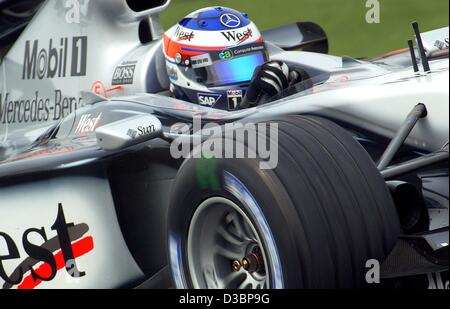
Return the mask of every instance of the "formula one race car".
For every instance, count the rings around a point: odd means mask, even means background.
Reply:
[[[76,1],[0,0],[0,286],[4,289],[61,288],[109,288],[132,287],[159,288],[329,288],[400,287],[448,288],[449,194],[448,142],[449,138],[449,61],[448,28],[422,33],[414,22],[415,40],[409,40],[409,48],[371,59],[329,56],[325,31],[313,23],[297,23],[262,33],[271,59],[283,61],[308,73],[309,78],[295,84],[258,107],[225,110],[189,103],[171,97],[162,46],[159,14],[169,6],[170,0],[149,1],[115,0]],[[71,14],[72,4],[80,14]]]

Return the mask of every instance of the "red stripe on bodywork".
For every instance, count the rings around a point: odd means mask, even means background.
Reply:
[[[84,255],[93,250],[94,246],[93,238],[90,235],[72,244],[72,248],[74,256],[74,259]],[[31,274],[24,278],[24,279],[20,285],[18,285],[18,289],[33,289],[43,282],[41,279],[35,280]],[[35,273],[42,277],[50,277],[51,273],[51,267],[46,263],[44,263],[35,270]],[[65,268],[65,264],[64,257],[61,250],[54,255],[56,266],[57,271]]]

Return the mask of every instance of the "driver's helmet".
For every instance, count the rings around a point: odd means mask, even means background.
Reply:
[[[268,57],[262,35],[253,22],[249,19],[248,15],[229,8],[221,7],[210,7],[193,12],[164,34],[163,42],[168,74],[171,82],[171,90],[177,98],[206,106],[227,110],[233,110],[237,108],[244,97],[255,70],[259,66],[267,61]]]

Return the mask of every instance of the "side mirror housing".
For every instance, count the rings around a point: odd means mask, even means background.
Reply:
[[[172,0],[125,0],[120,0],[127,3],[126,4],[127,7],[125,16],[129,21],[136,20],[141,20],[147,18],[151,16],[155,16],[166,10],[169,6]]]
[[[109,151],[114,151],[122,149],[163,136],[162,124],[158,118],[152,115],[141,115],[125,119],[100,127],[95,130],[98,145],[103,149]]]
[[[263,36],[265,40],[285,50],[294,50],[301,49],[304,51],[327,54],[329,50],[329,45],[326,33],[323,28],[316,24],[311,22],[300,22],[292,24],[269,30],[263,32]]]

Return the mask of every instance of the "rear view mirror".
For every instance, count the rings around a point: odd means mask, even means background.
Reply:
[[[128,7],[135,12],[142,12],[146,11],[153,10],[152,13],[156,13],[163,10],[170,4],[171,0],[126,0]]]
[[[162,129],[162,125],[159,119],[152,115],[141,115],[118,121],[98,128],[95,131],[98,145],[105,150],[111,151],[123,149],[133,145],[148,141],[162,136],[163,132]]]
[[[140,20],[147,17],[157,15],[167,9],[171,2],[171,0],[126,0],[127,7],[129,8],[128,17],[132,20]]]
[[[263,36],[265,40],[285,50],[290,50],[301,49],[305,51],[328,54],[329,49],[328,39],[324,30],[317,24],[309,22],[300,22],[298,23],[290,24],[282,27],[269,30],[263,32]]]

